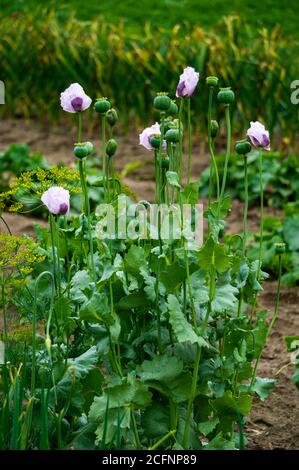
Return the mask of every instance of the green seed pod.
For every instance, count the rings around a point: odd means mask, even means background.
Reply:
[[[172,122],[171,128],[178,128],[179,130],[179,121],[178,119],[174,119]],[[181,120],[181,130],[183,133],[183,123]]]
[[[106,146],[106,152],[109,157],[111,157],[116,153],[117,147],[117,143],[115,139],[109,139]]]
[[[101,114],[105,114],[111,107],[111,105],[109,101],[105,98],[99,98],[101,99],[97,99],[94,106],[94,110],[99,113]]]
[[[174,122],[171,118],[172,117],[167,117],[164,122],[164,135],[170,128],[175,127]],[[162,126],[160,123],[160,130],[162,133]]]
[[[235,100],[235,95],[233,91],[232,91],[230,87],[226,87],[228,88],[221,88],[217,95],[218,102],[229,105],[230,104],[232,104]]]
[[[166,112],[167,112],[168,115],[174,116],[178,114],[178,107],[176,103],[174,102],[176,101],[171,100],[171,103],[169,107]]]
[[[206,82],[207,86],[212,87],[216,87],[218,84],[218,77],[214,76],[210,76],[206,78]]]
[[[74,154],[77,158],[82,159],[90,155],[90,154],[93,150],[93,144],[90,142],[85,142],[83,143],[76,143],[74,147]]]
[[[88,154],[89,155],[93,152],[94,148],[93,144],[91,143],[93,142],[88,141],[84,143],[86,150],[87,148]]]
[[[167,111],[171,104],[171,100],[166,94],[160,93],[162,94],[158,94],[154,99],[154,101],[153,103],[155,108],[160,111]]]
[[[162,159],[161,163],[161,167],[164,169],[167,169],[168,171],[170,163],[170,159],[167,155],[166,157]]]
[[[215,120],[211,120],[210,127],[210,129],[211,137],[214,138],[217,136],[219,129],[219,125],[217,121]]]
[[[275,246],[275,250],[276,254],[281,254],[285,253],[286,249],[286,244],[284,243],[275,243],[274,246]]]
[[[158,149],[160,148],[160,139],[161,141],[160,135],[152,135],[150,139],[150,143],[153,148]]]
[[[118,120],[118,116],[117,111],[113,108],[112,108],[108,110],[106,114],[106,118],[109,125],[112,127],[115,125]]]
[[[240,155],[246,155],[250,152],[252,147],[251,146],[250,142],[247,140],[246,139],[236,142],[235,149],[236,153],[237,153]]]
[[[175,143],[179,142],[180,138],[179,131],[179,129],[175,128],[171,128],[166,132],[165,137],[166,141],[171,143]]]

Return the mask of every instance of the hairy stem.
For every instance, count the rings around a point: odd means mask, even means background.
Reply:
[[[226,154],[225,158],[223,176],[221,189],[219,205],[220,208],[220,206],[224,196],[226,185],[227,176],[229,159],[230,159],[231,149],[231,129],[230,112],[229,105],[226,105],[225,110],[225,115],[227,131],[227,141]]]
[[[263,182],[262,178],[263,170],[263,158],[262,151],[260,151],[259,156],[259,173],[260,195],[260,233],[259,246],[258,265],[257,278],[259,281],[262,263],[262,255],[263,233],[263,228],[264,208],[263,187]]]
[[[191,171],[191,100],[190,96],[187,100],[187,127],[188,147],[188,155],[187,174],[187,185],[190,181]]]

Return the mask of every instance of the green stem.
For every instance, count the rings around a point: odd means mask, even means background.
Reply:
[[[90,206],[89,202],[88,191],[86,181],[86,176],[85,169],[83,164],[83,160],[79,159],[79,171],[82,191],[83,195],[84,205],[84,213],[87,218],[87,226],[88,230],[89,244],[91,263],[91,269],[93,280],[97,279],[95,275],[94,256],[93,244],[92,231],[91,223]]]
[[[110,174],[109,169],[110,163],[109,156],[106,155],[106,173],[107,189],[107,200],[109,204],[110,202],[110,187],[109,180]]]
[[[56,290],[58,288],[57,273],[56,261],[55,242],[55,224],[54,219],[51,213],[49,215],[50,228],[51,242],[52,251],[53,263],[53,271],[55,286]]]
[[[263,182],[262,178],[263,170],[263,158],[262,151],[260,151],[259,156],[259,173],[260,195],[260,234],[259,247],[258,264],[257,279],[259,280],[260,276],[262,261],[262,255],[263,233],[263,224],[264,212],[263,191]]]
[[[170,421],[170,425],[172,429],[176,429],[177,427],[178,414],[177,411],[177,406],[173,401],[172,399],[169,399],[169,405]]]
[[[175,146],[172,142],[170,145],[170,167],[171,171],[177,171],[176,167],[175,158]],[[175,188],[172,184],[171,189],[171,203],[173,204],[175,200]]]
[[[262,264],[262,255],[263,233],[263,228],[264,210],[263,187],[262,175],[263,173],[263,158],[262,151],[260,151],[259,156],[259,177],[260,199],[260,224],[259,245],[258,264],[257,275],[256,275],[258,282],[260,279],[261,270]],[[256,308],[257,302],[257,292],[254,297],[254,300],[251,311],[251,315],[250,320],[252,320]]]
[[[161,134],[160,138],[159,155],[158,169],[159,175],[158,179],[159,183],[158,198],[158,203],[160,204],[162,200],[163,195],[162,193],[163,189],[162,162],[163,138],[164,140],[164,129],[165,113],[161,111]],[[159,233],[160,235],[160,230]]]
[[[238,306],[237,317],[239,318],[241,315],[242,310],[243,296],[243,290],[242,288],[240,289],[239,298]]]
[[[4,363],[6,363],[6,352],[8,348],[8,341],[7,322],[7,307],[5,295],[5,283],[4,272],[3,275],[1,288],[2,298],[3,318],[3,323],[4,329],[3,333],[5,349],[4,350]]]
[[[164,436],[153,445],[154,446],[149,447],[148,451],[149,450],[155,450],[163,444],[168,438],[172,437],[176,434],[176,430],[171,430]]]
[[[131,407],[131,416],[133,427],[133,429],[135,440],[137,450],[141,449],[141,445],[139,437],[138,430],[135,417],[134,411]]]
[[[59,231],[58,216],[55,221],[56,222],[54,225],[55,230],[56,234],[56,243],[57,263],[57,277],[58,291],[58,295],[60,299],[61,293],[61,275],[60,256],[60,248]]]
[[[104,189],[104,199],[106,202],[107,183],[106,178],[107,174],[107,170],[106,168],[107,164],[106,147],[106,119],[105,114],[101,114],[101,133],[102,153],[102,169],[103,173]]]
[[[157,149],[155,149],[154,154],[154,158],[155,176],[155,188],[154,203],[157,204],[158,198],[158,154]]]
[[[52,288],[52,292],[50,308],[50,314],[52,314],[54,292],[54,288],[53,283],[54,282],[52,273],[48,271],[44,271],[38,276],[35,283],[34,294],[34,306],[33,311],[32,334],[32,362],[31,385],[31,396],[35,396],[35,387],[36,365],[36,328],[37,306],[37,299],[38,285],[41,279],[46,276],[50,276],[51,280]],[[47,332],[48,334],[48,327]]]
[[[196,389],[198,377],[200,360],[201,356],[201,347],[197,345],[196,355],[195,358],[193,372],[191,389],[189,401],[188,402],[186,418],[184,432],[182,445],[184,450],[188,450],[186,448],[188,444],[190,432],[190,424],[193,405],[194,400],[196,395]]]
[[[179,159],[178,166],[179,178],[181,184],[183,172],[183,147],[182,128],[182,115],[184,104],[184,98],[181,98],[180,103],[178,118],[179,124]]]
[[[185,262],[186,266],[187,284],[189,294],[189,298],[191,307],[193,324],[195,332],[198,334],[198,330],[196,316],[196,312],[193,299],[193,295],[192,290],[190,276],[189,263],[187,250],[185,248]]]
[[[248,207],[248,170],[247,172],[248,166],[247,155],[244,155],[244,173],[245,193],[244,216],[243,223],[243,253],[245,257],[246,255],[246,249],[247,231],[248,231],[247,227]]]
[[[115,175],[115,166],[114,159],[113,155],[110,159],[111,163],[112,175],[112,180],[113,184],[112,182],[113,190],[113,198],[115,197],[116,193]]]
[[[91,227],[90,208],[86,178],[85,161],[83,164],[83,160],[79,160],[79,169],[81,185],[83,196],[83,206],[84,214],[86,215],[88,224],[89,241],[90,247],[91,264],[92,276],[95,281],[95,270],[94,263],[93,248],[92,231]],[[78,142],[82,142],[82,115],[79,111],[78,116]]]
[[[117,364],[117,369],[121,377],[122,375],[122,368],[121,363],[120,348],[118,343],[117,345],[117,353],[114,349],[114,354],[115,360]],[[114,299],[113,294],[112,281],[110,277],[109,283],[109,287],[110,303],[110,310],[111,316],[113,319],[114,315]]]
[[[277,319],[278,315],[279,308],[280,294],[281,284],[282,262],[282,256],[283,255],[279,254],[279,266],[278,281],[275,304],[274,313],[271,320],[267,330],[263,346],[257,358],[253,372],[252,379],[251,378],[250,388],[252,387],[255,380],[257,371],[258,365],[260,361],[263,350],[268,338]]]
[[[248,170],[247,172],[248,166],[247,155],[244,155],[244,175],[245,197],[244,211],[243,226],[243,254],[245,258],[246,256],[246,244],[248,228],[247,229],[248,209]],[[242,310],[243,294],[243,289],[241,288],[240,290],[237,317],[239,318],[241,314]]]
[[[158,271],[157,273],[155,286],[156,300],[156,304],[157,324],[157,329],[158,345],[158,349],[160,353],[162,352],[162,348],[161,329],[161,317],[160,313],[159,296],[159,271],[160,269],[158,265]]]
[[[226,154],[225,158],[223,175],[219,205],[219,210],[223,199],[225,191],[228,167],[228,163],[230,158],[231,150],[231,131],[230,112],[229,105],[225,105],[225,113],[227,132],[227,143]]]
[[[240,450],[244,450],[245,445],[244,434],[244,421],[242,415],[241,416],[239,412],[238,414],[238,418],[239,434],[239,448]]]
[[[216,181],[216,189],[217,199],[219,202],[220,192],[220,186],[218,168],[215,156],[214,149],[213,140],[211,134],[211,130],[212,110],[213,92],[213,88],[210,88],[209,92],[208,113],[208,141],[210,154],[211,158],[210,167],[211,170],[211,165],[213,165]],[[209,206],[211,201],[212,186],[210,187],[209,185]],[[211,177],[212,171],[210,171],[210,179]]]
[[[82,139],[82,129],[83,127],[82,116],[81,112],[78,112],[78,143],[81,143]]]
[[[190,96],[187,100],[187,126],[188,146],[188,156],[187,175],[187,185],[190,181],[191,171],[191,100]]]
[[[49,389],[45,387],[45,373],[43,372],[41,376],[41,383],[42,381],[41,390],[41,430],[40,449],[43,450],[50,450],[48,434],[49,430],[48,429],[48,403]]]
[[[201,348],[198,344],[197,347],[196,354],[194,362],[191,390],[191,391],[188,403],[187,410],[184,432],[183,437],[183,447],[185,451],[189,441],[190,429],[190,424],[193,405],[194,400],[196,395],[196,388],[198,379],[199,369],[201,354]],[[207,311],[200,333],[201,336],[204,336],[208,323],[209,318],[212,308],[212,301],[214,297],[215,287],[215,273],[213,268],[212,270],[210,280],[209,299],[209,303]]]
[[[208,203],[208,207],[210,207],[211,203],[212,193],[212,189],[213,183],[212,185],[213,173],[213,169],[212,154],[211,149],[212,151],[212,147],[211,126],[212,108],[212,104],[213,92],[214,90],[212,86],[209,90],[208,111],[208,141],[210,153],[210,158],[211,156],[210,163],[209,182]]]

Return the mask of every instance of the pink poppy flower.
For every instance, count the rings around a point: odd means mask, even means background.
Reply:
[[[183,72],[180,76],[180,78],[176,91],[176,96],[185,98],[190,97],[192,96],[199,80],[199,73],[195,71],[196,70],[192,67],[186,67]]]
[[[263,147],[264,150],[269,151],[270,149],[270,145],[269,132],[265,129],[264,125],[259,122],[260,121],[254,121],[256,122],[251,121],[250,123],[250,127],[247,132],[247,135],[250,139],[253,145],[257,147]]]
[[[160,125],[156,122],[155,124],[151,126],[144,129],[140,135],[139,133],[139,144],[143,146],[148,150],[153,150],[153,148],[150,141],[153,136],[161,136]],[[166,147],[166,143],[164,139],[163,141],[163,149],[167,148]]]
[[[70,209],[70,196],[69,191],[61,187],[57,186],[53,186],[43,193],[41,200],[46,206],[51,213],[55,215],[69,215]]]
[[[61,93],[60,98],[61,107],[67,112],[72,113],[80,112],[86,110],[91,105],[92,101],[90,97],[86,95],[81,85],[77,83],[72,83],[65,91]]]

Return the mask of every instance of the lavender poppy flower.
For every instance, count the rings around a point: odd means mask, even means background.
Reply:
[[[57,186],[53,186],[43,193],[41,200],[46,206],[51,213],[55,215],[69,215],[70,207],[70,196],[69,191],[61,187]]]
[[[265,128],[263,124],[262,124],[258,121],[252,122],[251,120],[250,125],[250,127],[247,132],[247,136],[249,137],[251,141],[254,146],[259,146],[263,147],[264,150],[269,151],[270,149],[270,144],[269,133]]]
[[[156,122],[155,124],[151,126],[144,129],[140,135],[139,133],[139,144],[143,146],[148,150],[153,150],[153,146],[152,146],[150,141],[153,136],[160,136],[161,134],[159,123]],[[166,143],[164,139],[163,141],[163,149],[167,148],[166,147]]]
[[[92,101],[90,97],[86,95],[81,85],[77,83],[72,83],[65,91],[61,93],[60,98],[61,107],[67,112],[72,113],[80,112],[86,110],[90,106]]]
[[[183,72],[180,76],[180,78],[176,91],[176,96],[179,97],[187,98],[192,96],[199,80],[199,73],[195,71],[196,70],[192,67],[186,67]]]

